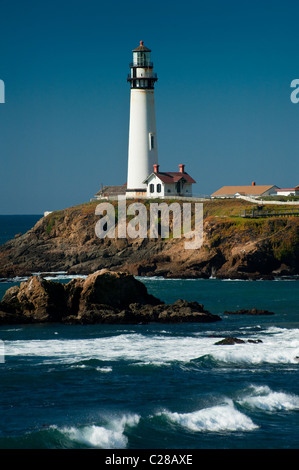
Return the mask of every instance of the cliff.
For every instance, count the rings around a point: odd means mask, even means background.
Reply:
[[[204,203],[204,235],[203,244],[200,249],[188,250],[184,249],[185,237],[173,238],[171,233],[168,239],[135,238],[111,239],[98,239],[95,233],[95,226],[100,217],[95,214],[95,209],[99,202],[95,201],[52,213],[40,220],[31,230],[0,247],[0,277],[30,276],[32,273],[65,271],[70,274],[89,274],[104,268],[114,271],[126,272],[134,275],[191,278],[201,277],[236,278],[270,278],[274,276],[299,274],[299,217],[277,217],[253,219],[244,219],[239,216],[241,210],[255,206],[251,203],[239,200],[210,200]],[[115,205],[117,215],[117,201]]]

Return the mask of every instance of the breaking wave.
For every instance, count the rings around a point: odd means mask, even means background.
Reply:
[[[244,407],[249,409],[258,410],[266,412],[287,411],[299,410],[299,397],[295,395],[289,394],[282,392],[275,392],[271,390],[268,386],[256,386],[252,385],[251,388],[250,393],[237,401],[237,403]]]
[[[140,415],[126,415],[121,418],[113,420],[105,426],[91,425],[80,427],[67,427],[59,428],[55,426],[51,427],[62,434],[64,438],[66,438],[74,443],[88,447],[107,449],[122,449],[126,448],[128,441],[125,431],[127,427],[135,426],[139,423]]]
[[[208,408],[203,409],[189,413],[181,413],[165,411],[161,413],[163,415],[172,422],[184,427],[191,431],[198,432],[210,431],[211,432],[217,432],[252,431],[258,428],[249,417],[237,410],[231,400],[227,400],[226,403]]]

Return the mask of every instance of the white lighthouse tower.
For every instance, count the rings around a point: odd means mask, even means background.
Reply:
[[[158,163],[157,141],[155,111],[154,90],[154,85],[157,80],[157,75],[153,73],[153,64],[150,57],[151,50],[144,46],[143,41],[141,41],[139,47],[133,50],[133,62],[130,64],[131,72],[128,78],[131,86],[130,107],[129,141],[128,156],[128,168],[126,196],[131,197],[146,196],[147,187],[144,181],[153,172],[153,165]]]

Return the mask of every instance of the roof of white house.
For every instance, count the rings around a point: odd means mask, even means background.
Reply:
[[[183,180],[187,182],[188,183],[196,183],[196,181],[187,173],[186,173],[184,169],[185,165],[179,165],[180,171],[178,172],[160,172],[159,169],[159,165],[154,165],[154,170],[143,182],[143,183],[147,183],[148,181],[153,175],[157,177],[164,183],[175,183]]]
[[[286,189],[276,189],[276,191],[298,191],[299,189],[299,185],[296,186],[296,187],[289,189],[290,188]]]

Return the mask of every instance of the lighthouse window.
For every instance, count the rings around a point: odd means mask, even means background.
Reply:
[[[153,150],[155,147],[155,139],[153,134],[149,134],[149,146],[150,150]]]
[[[153,193],[154,191],[154,184],[150,184],[150,193]]]
[[[157,184],[157,193],[161,193],[161,184]]]

